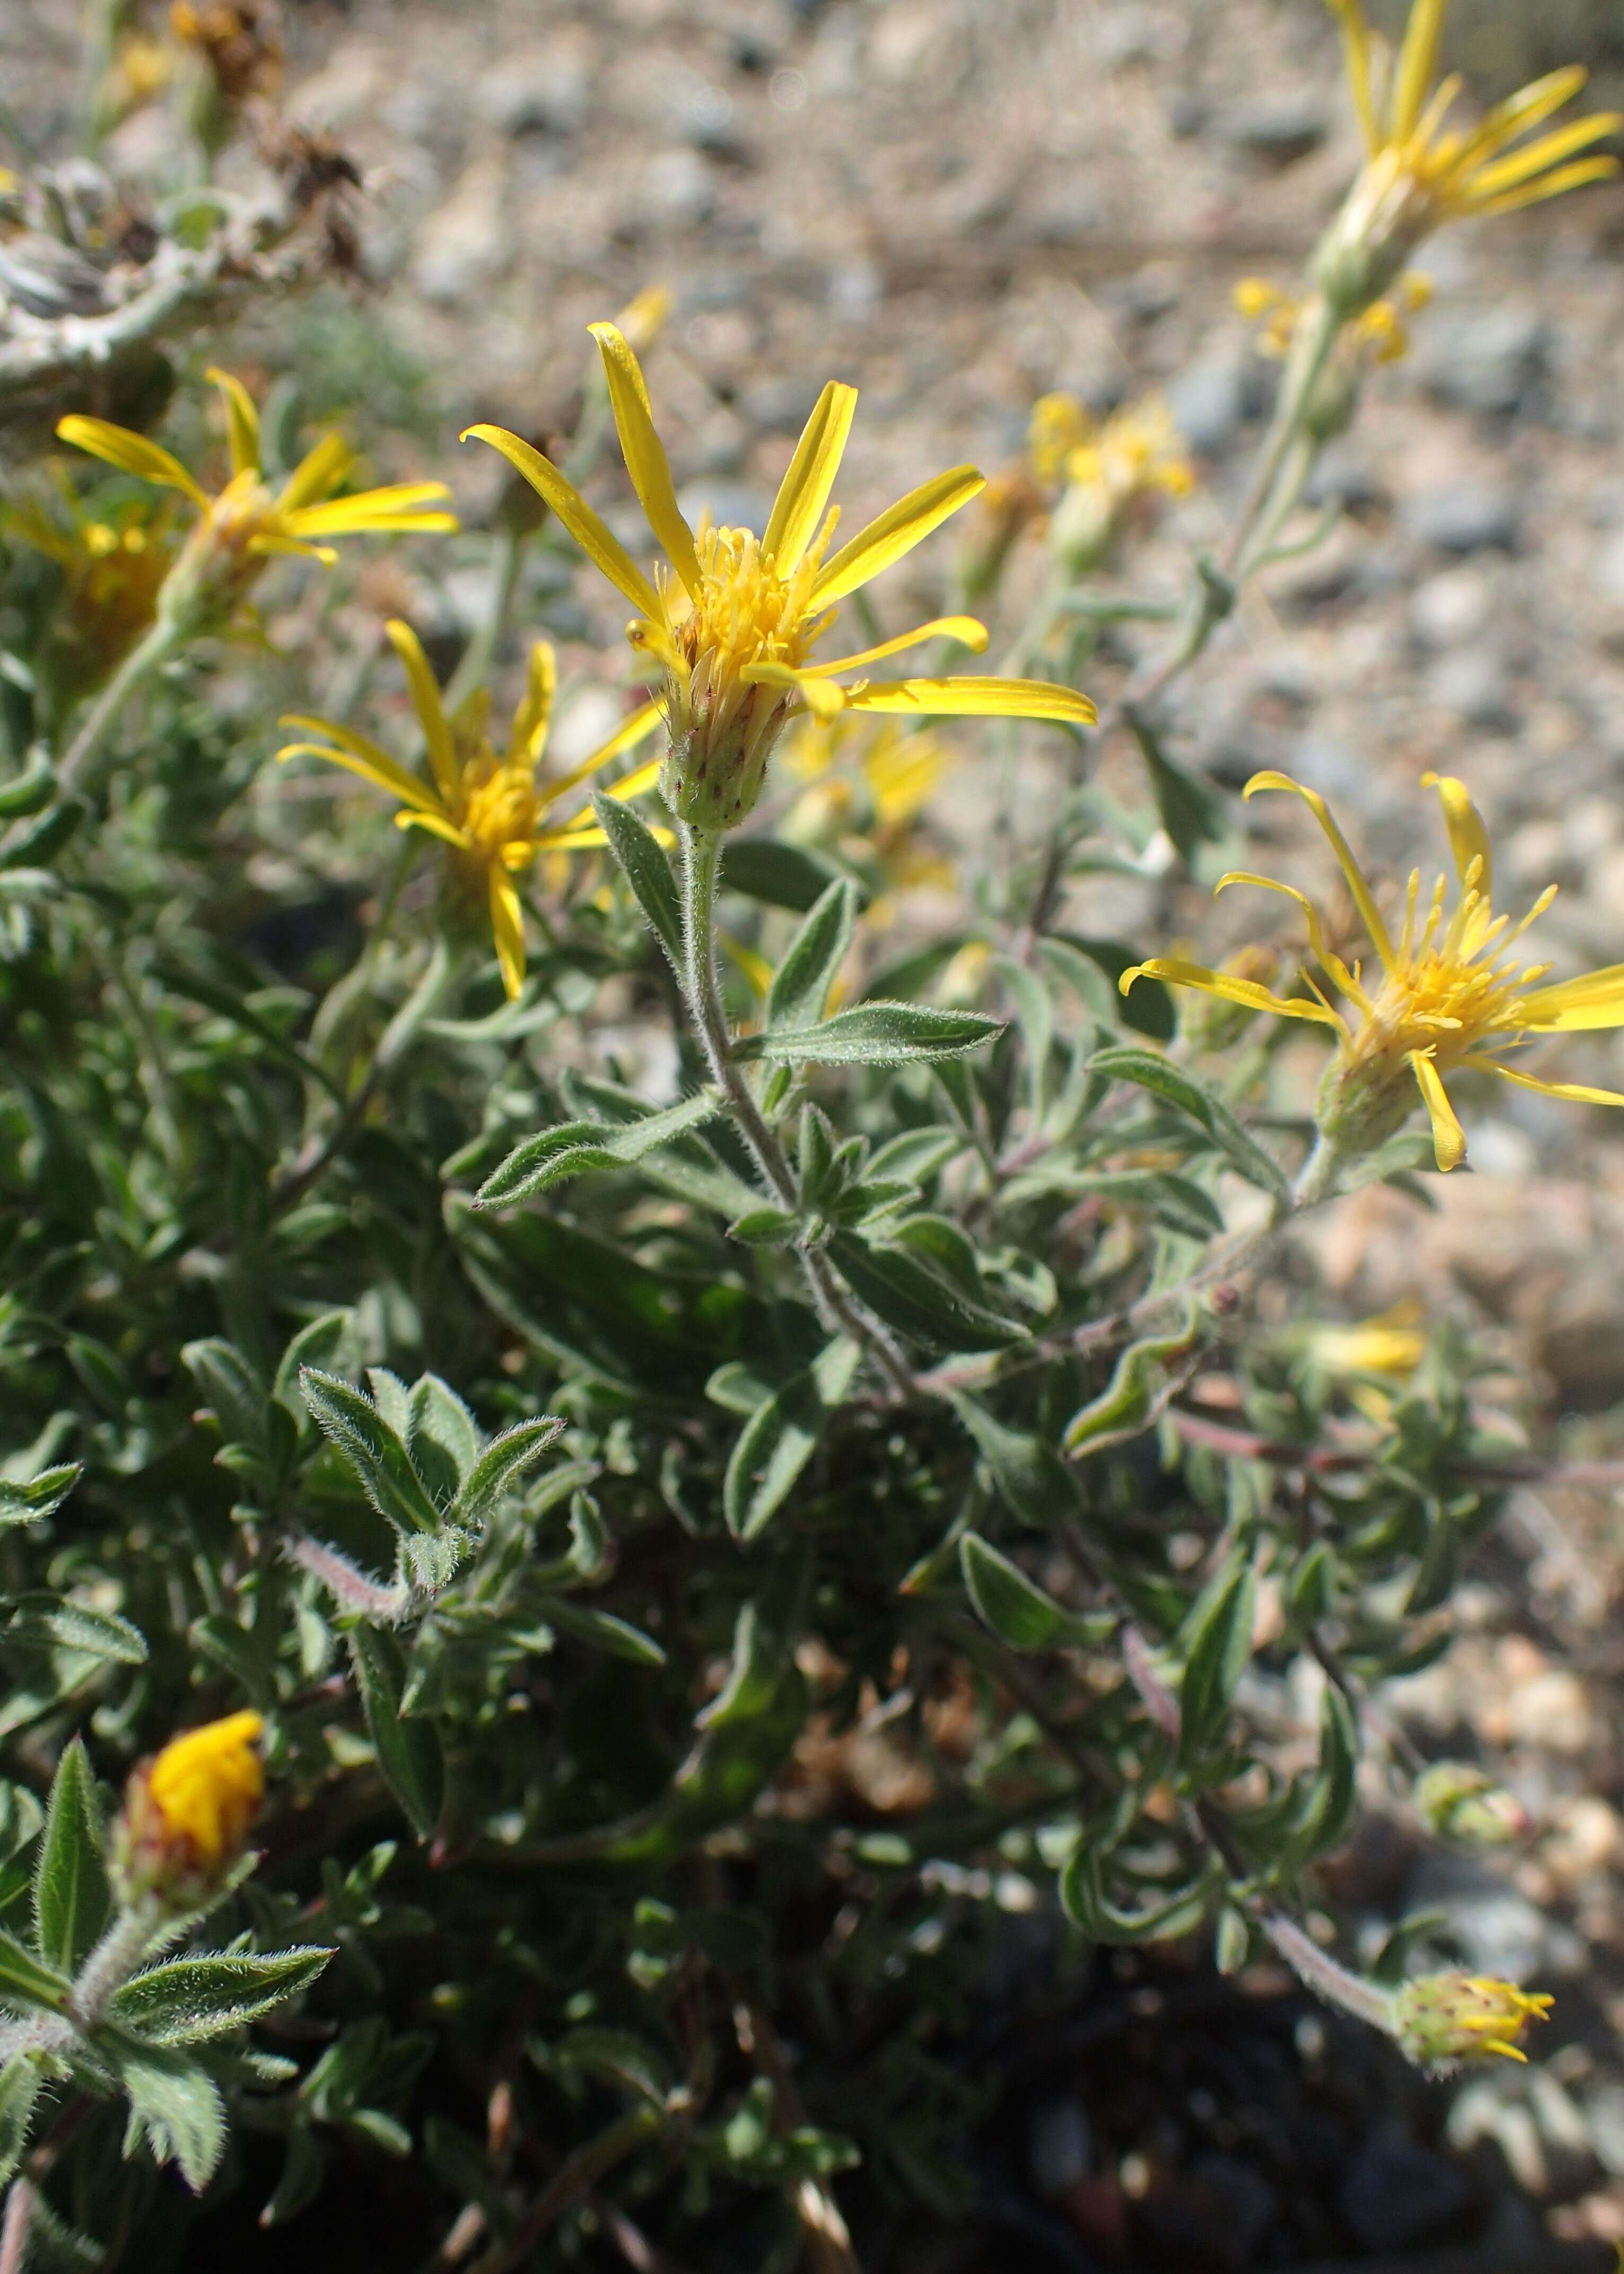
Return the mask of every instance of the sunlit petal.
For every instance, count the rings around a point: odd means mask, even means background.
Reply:
[[[698,599],[703,577],[691,532],[678,507],[668,460],[653,424],[648,394],[638,364],[628,343],[612,323],[599,323],[589,328],[599,346],[608,382],[611,408],[629,471],[649,524],[690,596]]]
[[[952,616],[932,621],[859,652],[803,667],[808,675],[826,677],[877,661],[939,637],[951,639],[978,654],[984,652],[990,638],[986,627],[978,620],[967,616]]]
[[[1332,847],[1366,930],[1384,965],[1391,969],[1394,960],[1392,942],[1363,872],[1322,795],[1283,773],[1266,769],[1250,778],[1243,794],[1247,800],[1262,790],[1282,790],[1300,797],[1311,809]]]
[[[1518,1005],[1518,1015],[1529,1027],[1541,1031],[1567,1032],[1614,1028],[1624,1025],[1624,965],[1618,965],[1535,990],[1522,997]]]
[[[1278,997],[1261,984],[1175,959],[1157,958],[1124,970],[1118,983],[1122,995],[1127,995],[1139,977],[1148,977],[1213,996],[1256,1011],[1341,1029],[1343,1023],[1333,1010],[1322,1002]]]
[[[1475,887],[1485,903],[1492,900],[1493,873],[1492,851],[1486,829],[1464,783],[1454,778],[1428,772],[1422,777],[1422,787],[1438,789],[1459,878],[1464,887],[1475,863],[1478,864]]]
[[[655,588],[594,511],[542,453],[505,429],[482,423],[465,431],[460,440],[480,439],[499,450],[543,499],[593,562],[646,619],[662,625],[666,614]]]
[[[522,990],[525,965],[522,907],[517,891],[506,871],[494,865],[489,871],[488,896],[495,945],[508,999],[516,999]]]
[[[218,367],[210,366],[204,376],[220,389],[227,415],[229,446],[234,474],[250,471],[257,475],[261,467],[260,422],[257,408],[240,380]]]
[[[1440,1171],[1450,1172],[1465,1159],[1467,1147],[1465,1133],[1453,1110],[1433,1059],[1419,1050],[1408,1054],[1431,1123],[1436,1162]]]
[[[301,460],[277,496],[278,509],[284,515],[293,514],[329,496],[344,478],[354,459],[354,454],[338,433],[331,432],[321,438]]]
[[[570,771],[544,787],[549,804],[609,763],[644,741],[661,722],[662,712],[658,703],[649,702],[632,712],[605,742]],[[657,759],[642,771],[656,777],[664,760]],[[623,794],[618,787],[614,794]]]
[[[871,712],[913,715],[985,716],[1044,720],[1076,727],[1092,725],[1097,718],[1097,707],[1088,697],[1066,687],[1036,681],[962,676],[940,679],[913,679],[895,682],[872,682],[846,692],[847,707]]]
[[[206,511],[210,500],[185,467],[166,448],[130,430],[101,419],[75,414],[61,418],[55,431],[58,438],[123,471],[154,483],[179,490]]]
[[[421,726],[433,772],[442,800],[449,805],[458,790],[459,768],[453,737],[440,691],[419,638],[412,627],[397,618],[386,622],[386,634],[406,672],[412,700]]]
[[[1624,1095],[1585,1085],[1556,1082],[1532,1076],[1492,1058],[1472,1056],[1462,1062],[1476,1070],[1485,1072],[1520,1087],[1560,1101],[1608,1106],[1624,1106]]]
[[[857,399],[857,388],[832,380],[826,385],[808,420],[781,485],[762,542],[762,553],[774,561],[779,576],[785,576],[797,565],[821,522],[845,448]]]
[[[316,757],[343,767],[389,794],[416,812],[438,813],[439,808],[432,792],[376,744],[333,721],[294,714],[283,719],[282,724],[321,733],[331,738],[331,744],[305,740],[286,745],[276,753],[278,762],[303,755]]]
[[[963,466],[945,472],[923,484],[865,527],[824,565],[812,588],[812,606],[823,608],[872,579],[913,548],[944,521],[971,501],[985,486],[985,477],[972,466]]]

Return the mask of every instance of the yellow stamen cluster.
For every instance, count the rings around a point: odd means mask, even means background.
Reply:
[[[336,433],[322,437],[276,492],[263,477],[258,412],[242,383],[224,372],[209,372],[224,401],[232,475],[220,493],[211,496],[173,455],[142,434],[100,419],[75,415],[59,420],[57,436],[127,473],[183,493],[199,511],[200,520],[165,581],[157,608],[160,616],[187,636],[225,625],[274,554],[295,554],[330,562],[336,558],[325,538],[351,533],[447,532],[457,528],[457,517],[441,508],[449,491],[440,482],[402,484],[341,497],[335,496],[354,464],[354,455]]]
[[[525,693],[515,713],[506,747],[499,753],[486,733],[487,704],[482,697],[449,717],[421,644],[409,625],[392,620],[386,631],[403,664],[429,760],[430,780],[404,766],[377,743],[334,720],[294,713],[282,723],[324,739],[289,743],[277,756],[314,755],[356,774],[400,801],[397,826],[422,830],[452,847],[459,883],[486,901],[506,993],[512,999],[521,991],[525,968],[523,908],[512,878],[530,867],[540,854],[589,849],[606,842],[589,806],[562,823],[547,818],[560,799],[649,735],[659,720],[657,705],[646,704],[579,765],[550,780],[540,771],[551,721],[556,674],[553,650],[544,642],[533,648]],[[652,787],[660,767],[657,760],[621,779],[608,794],[624,798]]]
[[[1587,74],[1576,65],[1530,84],[1489,111],[1474,129],[1449,129],[1446,124],[1462,85],[1454,74],[1434,84],[1449,0],[1413,0],[1403,43],[1393,56],[1370,30],[1362,0],[1327,0],[1341,23],[1348,73],[1366,147],[1366,164],[1316,258],[1317,280],[1339,314],[1352,317],[1384,294],[1416,245],[1442,224],[1457,218],[1502,214],[1618,173],[1619,160],[1594,150],[1624,123],[1616,114],[1599,115],[1524,139],[1581,92]]]
[[[1507,1062],[1507,1057],[1543,1034],[1624,1027],[1624,965],[1553,985],[1543,984],[1550,967],[1528,964],[1514,952],[1522,935],[1550,907],[1556,887],[1548,888],[1518,924],[1493,914],[1492,861],[1485,831],[1463,785],[1452,778],[1425,777],[1438,789],[1455,860],[1460,894],[1451,911],[1447,880],[1440,876],[1422,912],[1420,872],[1411,875],[1400,937],[1393,938],[1365,877],[1321,796],[1282,774],[1265,772],[1248,783],[1246,797],[1265,790],[1290,791],[1307,803],[1330,842],[1377,957],[1380,975],[1367,986],[1361,965],[1350,966],[1328,946],[1318,912],[1297,889],[1249,872],[1227,875],[1218,890],[1240,883],[1283,894],[1296,903],[1307,920],[1311,957],[1345,1007],[1339,1009],[1311,975],[1309,998],[1281,998],[1264,987],[1177,959],[1156,959],[1123,973],[1123,992],[1143,974],[1252,1008],[1326,1026],[1338,1035],[1338,1050],[1320,1098],[1319,1126],[1331,1143],[1344,1153],[1365,1152],[1394,1134],[1408,1116],[1418,1088],[1431,1122],[1437,1165],[1447,1172],[1465,1159],[1467,1139],[1445,1092],[1444,1075],[1464,1067],[1560,1099],[1607,1105],[1624,1104],[1620,1093],[1539,1079]]]
[[[840,600],[875,577],[981,492],[984,479],[973,467],[956,468],[922,485],[826,558],[835,519],[827,507],[856,408],[857,390],[832,380],[825,387],[797,445],[763,533],[702,525],[698,538],[681,512],[638,360],[619,328],[593,325],[628,472],[669,568],[652,582],[556,466],[517,436],[489,425],[466,430],[496,448],[533,486],[585,553],[637,610],[627,636],[654,667],[670,746],[661,788],[679,819],[703,834],[715,834],[742,821],[759,794],[768,754],[793,716],[832,717],[844,708],[913,715],[994,715],[1090,724],[1095,707],[1074,690],[1032,681],[962,677],[841,684],[835,678],[937,637],[981,651],[986,629],[971,617],[940,618],[851,656],[820,664],[808,659]]]
[[[1428,2069],[1447,2069],[1457,2063],[1494,2056],[1526,2062],[1519,2040],[1528,2024],[1545,2019],[1554,2000],[1549,1995],[1526,1993],[1507,1980],[1441,1972],[1407,1982],[1394,1997],[1394,2034],[1409,2059]]]

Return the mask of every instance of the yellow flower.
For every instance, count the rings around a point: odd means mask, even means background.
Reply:
[[[1554,72],[1526,87],[1489,111],[1474,130],[1446,130],[1445,122],[1462,84],[1455,74],[1434,85],[1448,0],[1413,0],[1405,36],[1396,56],[1390,56],[1369,27],[1362,0],[1328,0],[1341,22],[1347,69],[1368,154],[1365,166],[1317,260],[1318,279],[1338,312],[1350,316],[1382,294],[1416,244],[1452,219],[1508,212],[1619,172],[1617,158],[1583,154],[1624,124],[1615,114],[1601,114],[1523,140],[1581,91],[1587,74],[1577,65]]]
[[[273,10],[261,0],[212,0],[212,4],[194,5],[192,0],[175,0],[170,12],[170,29],[178,41],[201,59],[221,102],[235,109],[254,95],[273,94],[280,84],[283,58],[283,37]]]
[[[1339,1150],[1366,1151],[1394,1133],[1412,1108],[1417,1086],[1431,1118],[1438,1167],[1451,1171],[1466,1157],[1466,1137],[1446,1094],[1444,1075],[1459,1067],[1475,1070],[1556,1098],[1607,1105],[1624,1104],[1620,1093],[1539,1079],[1507,1062],[1509,1056],[1543,1035],[1624,1027],[1624,964],[1552,985],[1543,984],[1550,966],[1522,966],[1512,949],[1556,896],[1551,886],[1517,925],[1492,913],[1492,860],[1483,823],[1461,781],[1426,775],[1439,791],[1461,889],[1451,913],[1447,879],[1440,876],[1422,914],[1420,871],[1411,873],[1402,930],[1394,939],[1350,848],[1321,796],[1281,773],[1255,775],[1245,791],[1288,790],[1309,804],[1333,848],[1380,967],[1368,989],[1360,965],[1350,967],[1327,945],[1318,913],[1304,893],[1278,881],[1249,873],[1227,875],[1217,889],[1242,883],[1286,895],[1306,916],[1311,955],[1346,1007],[1337,1009],[1311,976],[1311,998],[1280,998],[1262,986],[1176,959],[1153,959],[1122,974],[1124,993],[1141,975],[1334,1030],[1339,1044],[1321,1098],[1318,1126]]]
[[[59,420],[57,437],[131,474],[185,494],[201,516],[166,581],[159,602],[159,616],[191,633],[225,623],[274,553],[308,556],[330,563],[337,557],[323,539],[344,534],[454,531],[456,516],[438,508],[449,491],[440,482],[402,484],[335,498],[355,458],[337,433],[326,434],[274,493],[263,477],[257,410],[240,380],[212,368],[207,376],[221,389],[226,413],[232,474],[223,489],[212,498],[172,454],[140,433],[97,418],[72,415]]]
[[[240,1856],[263,1796],[263,1770],[256,1748],[265,1726],[259,1713],[245,1710],[183,1734],[132,1774],[114,1836],[113,1860],[121,1896],[127,1902],[155,1894],[170,1909],[184,1909],[217,1887]]]
[[[1431,302],[1434,290],[1429,277],[1411,270],[1398,277],[1393,296],[1373,301],[1350,325],[1345,337],[1355,350],[1382,365],[1400,360],[1409,352],[1410,340],[1406,318],[1422,312]],[[1289,353],[1303,315],[1314,305],[1310,297],[1290,294],[1264,279],[1254,277],[1241,280],[1234,289],[1233,303],[1242,316],[1262,326],[1258,346],[1263,354],[1282,359]]]
[[[70,521],[66,526],[31,500],[0,510],[0,527],[58,563],[63,577],[59,617],[54,629],[66,652],[76,694],[95,685],[113,669],[154,619],[159,593],[177,549],[170,505],[133,500],[102,516],[87,514],[64,483]]]
[[[1446,2067],[1457,2062],[1494,2055],[1526,2063],[1518,2041],[1528,2023],[1545,2019],[1554,2000],[1547,1994],[1527,1994],[1507,1981],[1451,1972],[1415,1977],[1394,1993],[1394,2033],[1409,2058],[1427,2068]]]
[[[1326,1372],[1334,1374],[1387,1374],[1403,1380],[1414,1373],[1425,1355],[1428,1339],[1421,1323],[1422,1313],[1418,1301],[1407,1299],[1379,1316],[1352,1324],[1320,1324],[1311,1329],[1306,1338],[1309,1354]]]
[[[522,906],[513,879],[544,852],[561,853],[601,846],[606,841],[589,806],[562,823],[548,820],[557,801],[650,734],[659,719],[658,707],[651,702],[638,710],[580,764],[550,780],[539,772],[550,725],[555,676],[555,652],[545,642],[533,647],[525,693],[515,712],[505,751],[498,755],[485,732],[488,702],[481,696],[449,718],[416,633],[402,621],[390,621],[386,631],[404,667],[428,756],[432,780],[424,780],[365,736],[324,718],[293,714],[281,723],[329,739],[292,742],[276,753],[279,759],[311,754],[344,767],[400,800],[397,827],[424,830],[453,847],[463,879],[486,898],[506,993],[514,999],[521,990],[525,967]],[[624,799],[653,787],[661,763],[655,760],[620,779],[608,794]]]
[[[1195,476],[1169,407],[1153,395],[1114,413],[1098,425],[1075,396],[1054,393],[1035,404],[1029,429],[1029,449],[1033,473],[1041,483],[1063,480],[1065,487],[1051,523],[1051,543],[1055,554],[1074,574],[1085,575],[1102,561],[1137,499],[1158,493],[1186,497],[1194,488]]]
[[[1091,723],[1095,706],[1073,690],[1036,682],[963,677],[836,685],[834,674],[860,668],[934,637],[952,638],[978,652],[987,644],[986,628],[969,617],[943,618],[842,659],[813,663],[811,652],[835,621],[836,603],[892,565],[982,490],[983,476],[966,465],[925,482],[828,557],[837,513],[827,509],[856,406],[857,390],[832,380],[825,388],[801,437],[763,534],[702,523],[696,536],[681,513],[639,365],[620,330],[607,322],[594,326],[625,461],[647,521],[668,562],[653,582],[555,466],[521,438],[495,425],[477,425],[465,433],[490,442],[527,478],[590,558],[638,611],[627,636],[656,673],[670,749],[662,786],[668,802],[684,822],[706,833],[734,826],[757,802],[771,747],[793,715],[833,716],[843,708],[898,713],[994,715]]]

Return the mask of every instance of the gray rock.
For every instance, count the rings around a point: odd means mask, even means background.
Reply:
[[[799,433],[819,398],[820,388],[816,380],[791,378],[770,378],[745,388],[738,403],[745,421],[761,432],[777,433]]]
[[[492,124],[510,138],[535,133],[570,135],[579,130],[586,108],[591,81],[584,66],[575,58],[520,55],[508,60],[483,79],[477,92],[480,106]]]
[[[1211,115],[1210,104],[1198,94],[1190,89],[1175,93],[1167,99],[1166,115],[1169,131],[1177,139],[1190,139],[1200,135],[1207,126]]]
[[[1418,377],[1439,399],[1454,406],[1484,413],[1506,415],[1524,408],[1548,371],[1552,336],[1547,321],[1537,309],[1504,305],[1477,311],[1450,311],[1428,318],[1415,362]]]
[[[1521,506],[1514,491],[1491,480],[1462,479],[1410,493],[1400,505],[1401,520],[1416,537],[1441,551],[1462,555],[1493,547],[1511,553],[1518,549],[1522,523]]]
[[[1225,142],[1271,164],[1282,167],[1295,162],[1320,146],[1328,129],[1325,108],[1317,94],[1259,97],[1223,115],[1215,123],[1215,132]]]
[[[1204,457],[1220,457],[1234,445],[1250,414],[1254,395],[1246,357],[1229,354],[1211,357],[1191,365],[1178,376],[1167,389],[1167,399],[1180,433],[1194,453]]]
[[[664,223],[676,227],[701,226],[711,219],[715,210],[716,192],[709,170],[697,151],[691,148],[668,148],[652,156],[645,168],[643,208],[656,213]]]
[[[1019,233],[1027,242],[1041,245],[1064,245],[1079,242],[1099,232],[1107,218],[1099,197],[1082,184],[1068,182],[1050,191],[1035,202]]]
[[[1502,651],[1492,644],[1480,644],[1442,656],[1428,675],[1428,691],[1433,700],[1472,726],[1488,732],[1512,732],[1520,716],[1512,697],[1510,672]]]
[[[1537,1977],[1547,1987],[1551,1977],[1581,1972],[1587,1962],[1583,1942],[1570,1928],[1546,1916],[1507,1882],[1491,1874],[1469,1856],[1441,1851],[1424,1852],[1404,1893],[1404,1909],[1441,1910],[1447,1922],[1447,1936],[1472,1972],[1521,1983]],[[1515,1094],[1505,1105],[1507,1111],[1522,1098]],[[1550,1105],[1552,1101],[1533,1099],[1532,1103]]]
[[[1603,546],[1597,560],[1596,582],[1605,596],[1612,600],[1624,602],[1624,527],[1620,527],[1611,535]]]
[[[678,493],[678,505],[691,527],[707,512],[713,524],[751,529],[759,535],[764,531],[772,511],[773,494],[749,483],[717,478],[687,483]]]
[[[1458,568],[1440,572],[1418,586],[1412,596],[1409,612],[1410,630],[1416,640],[1428,648],[1443,649],[1463,645],[1478,637],[1487,629],[1493,608],[1493,590],[1489,579],[1476,568]]]
[[[1333,504],[1353,513],[1369,511],[1385,502],[1386,494],[1379,477],[1371,463],[1354,449],[1334,444],[1321,453],[1304,491],[1305,503],[1318,509]]]
[[[1472,2198],[1469,2184],[1454,2165],[1409,2139],[1396,2125],[1381,2127],[1357,2151],[1344,2177],[1337,2199],[1342,2215],[1363,2245],[1372,2251],[1395,2251],[1411,2248],[1436,2234],[1467,2207]]]

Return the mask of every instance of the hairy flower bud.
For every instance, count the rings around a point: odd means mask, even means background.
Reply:
[[[1521,2062],[1527,2059],[1517,2041],[1529,2022],[1545,2019],[1553,2000],[1549,1995],[1527,1993],[1504,1980],[1447,1972],[1419,1977],[1407,1983],[1394,1995],[1392,2031],[1409,2059],[1429,2070],[1447,2069],[1459,2062],[1496,2055]]]
[[[1446,1761],[1432,1764],[1416,1781],[1412,1792],[1416,1808],[1430,1829],[1439,1836],[1469,1847],[1486,1848],[1504,1845],[1526,1836],[1531,1822],[1522,1804],[1483,1772],[1469,1764]]]
[[[113,1871],[119,1894],[126,1906],[149,1895],[176,1913],[190,1909],[220,1888],[242,1854],[263,1794],[263,1770],[256,1746],[264,1728],[261,1716],[245,1710],[185,1733],[135,1769],[127,1784],[124,1808],[113,1832]]]

